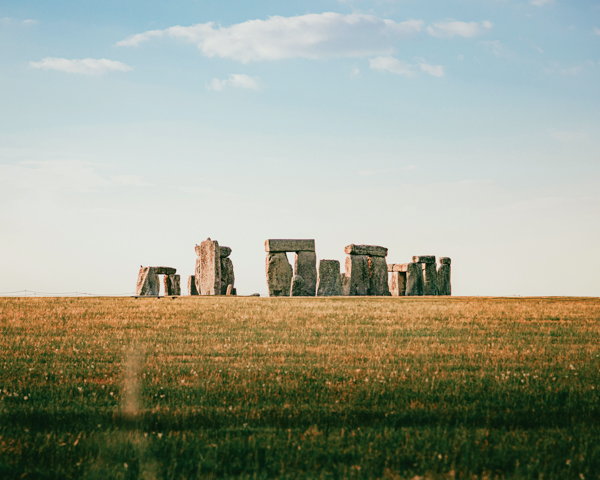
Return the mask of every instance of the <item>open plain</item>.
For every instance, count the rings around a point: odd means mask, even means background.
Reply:
[[[416,297],[292,298],[180,297],[172,298],[0,298],[0,478],[342,478],[437,479],[458,478],[591,479],[600,477],[600,298],[472,298]]]

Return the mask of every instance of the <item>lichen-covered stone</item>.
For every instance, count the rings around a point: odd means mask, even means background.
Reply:
[[[221,267],[221,294],[225,295],[227,291],[228,285],[234,286],[235,282],[234,270],[232,260],[227,257],[223,257],[220,259]]]
[[[316,253],[308,251],[298,251],[295,256],[295,266],[294,271],[295,275],[301,276],[304,282],[304,290],[302,294],[304,296],[315,296],[316,292],[317,277],[316,260]]]
[[[438,278],[438,294],[441,295],[447,296],[451,295],[451,265],[446,263],[440,265],[437,272]]]
[[[315,252],[315,243],[314,239],[269,239],[265,241],[265,251],[268,253],[274,253],[293,252],[306,251]]]
[[[393,296],[404,296],[406,291],[406,272],[392,271],[390,277],[390,294]]]
[[[388,283],[388,273],[387,264],[384,257],[378,256],[368,256],[369,274],[369,295],[380,296],[389,296],[390,294]]]
[[[290,296],[294,297],[297,296],[304,296],[305,288],[305,282],[302,276],[294,275],[291,281]]]
[[[218,241],[213,241],[209,238],[201,243],[201,253],[200,258],[201,262],[200,275],[200,295],[221,295],[221,273],[220,250]]]
[[[232,250],[230,247],[222,246],[220,246],[220,257],[223,258],[229,257],[230,253],[231,255]]]
[[[365,255],[347,255],[345,263],[345,274],[346,278],[342,283],[343,294],[347,296],[364,296],[369,294],[370,283],[369,272],[369,258]]]
[[[141,296],[157,296],[159,293],[159,287],[158,278],[155,271],[154,267],[141,267],[138,276],[136,287],[136,295]]]
[[[342,295],[342,276],[340,273],[340,263],[336,260],[320,260],[319,265],[316,296],[337,296]]]
[[[415,262],[407,264],[406,279],[406,288],[405,292],[406,296],[416,296],[423,295],[424,281],[423,276],[423,272],[421,264]]]
[[[433,296],[438,295],[438,278],[437,271],[435,263],[421,263],[422,267],[424,282],[423,295],[431,295]]]
[[[173,275],[176,273],[176,269],[169,267],[160,266],[156,267],[153,267],[156,274],[159,275]]]
[[[382,257],[387,257],[388,249],[384,247],[371,245],[359,245],[351,244],[345,247],[345,253],[349,255],[364,255]]]
[[[190,275],[188,279],[188,293],[190,296],[194,296],[198,295],[198,291],[196,287],[195,276],[196,275]]]
[[[451,258],[447,257],[440,257],[439,259],[439,263],[442,264],[452,265],[451,264]]]
[[[292,276],[293,275],[292,268],[287,258],[286,254],[282,252],[268,254],[266,260],[266,273],[269,292],[269,296],[273,297],[280,296],[289,296]]]
[[[172,284],[172,291],[171,295],[181,296],[181,278],[179,274],[176,274],[171,277],[173,277]]]
[[[435,264],[436,262],[436,257],[434,256],[413,256],[412,258],[412,262],[415,263],[430,263]]]

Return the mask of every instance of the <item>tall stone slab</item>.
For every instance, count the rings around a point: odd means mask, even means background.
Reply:
[[[196,258],[195,267],[194,274],[195,272],[194,278],[196,286],[196,290],[200,296],[201,288],[201,272],[202,268],[201,263],[201,246],[196,244],[195,251],[197,256]]]
[[[406,293],[406,272],[394,271],[392,270],[390,278],[390,294],[393,296],[404,296]]]
[[[438,295],[438,276],[436,267],[436,263],[422,263],[422,267],[424,282],[423,295]]]
[[[451,295],[451,265],[448,263],[442,263],[439,267],[437,272],[438,280],[438,294],[441,295],[447,296]]]
[[[304,284],[302,296],[315,296],[316,292],[317,277],[316,260],[316,253],[309,251],[298,251],[295,256],[295,263],[294,274],[302,277]]]
[[[320,260],[319,265],[316,292],[316,296],[338,296],[342,294],[342,276],[340,273],[340,263],[336,260]]]
[[[181,296],[180,275],[176,274],[171,274],[169,275],[164,275],[165,296]]]
[[[365,255],[347,255],[345,263],[345,274],[346,278],[343,282],[343,294],[347,296],[364,296],[369,294],[370,284],[370,280],[369,275],[370,271],[369,266],[369,258]]]
[[[195,296],[199,295],[198,291],[196,286],[195,275],[191,275],[188,279],[188,294],[191,296]]]
[[[158,277],[153,267],[141,267],[139,272],[138,277],[136,288],[136,295],[141,296],[157,296],[159,293],[159,288]]]
[[[304,296],[305,288],[305,281],[301,276],[297,275],[293,275],[291,282],[290,292],[290,296],[294,297],[297,296]]]
[[[382,296],[389,296],[390,292],[388,282],[388,267],[384,256],[368,256],[369,272],[369,295]]]
[[[231,259],[227,257],[221,257],[220,261],[221,265],[221,294],[226,296],[228,286],[231,285],[233,290],[234,286],[235,280],[233,264]]]
[[[423,295],[424,281],[423,276],[423,272],[421,264],[413,262],[406,264],[406,288],[405,292],[406,296],[416,296]]]
[[[268,253],[266,260],[266,273],[269,292],[269,296],[273,297],[280,296],[289,296],[293,271],[285,253],[281,252],[276,253]]]
[[[200,243],[200,258],[201,262],[200,269],[200,295],[221,295],[221,273],[220,250],[218,242],[208,239]]]

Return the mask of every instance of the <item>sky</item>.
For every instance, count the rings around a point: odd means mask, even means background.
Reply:
[[[352,243],[387,246],[389,263],[408,263],[413,255],[451,256],[454,295],[600,295],[600,0],[378,0],[274,1],[2,0],[0,10],[0,293],[26,290],[53,293],[133,294],[139,266],[163,265],[178,268],[184,294],[195,263],[194,246],[209,237],[231,248],[238,294],[266,293],[264,241],[269,238],[315,238],[318,259],[338,259],[344,267],[344,246]]]

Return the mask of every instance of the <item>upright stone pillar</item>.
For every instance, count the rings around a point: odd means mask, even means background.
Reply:
[[[424,282],[424,286],[423,295],[438,295],[438,279],[436,265],[435,256],[413,256],[413,263],[420,263],[422,266]]]
[[[228,247],[220,247],[221,277],[221,294],[226,296],[227,292],[228,286],[231,285],[231,290],[234,291],[234,286],[235,280],[233,264],[229,256],[232,250]]]
[[[175,275],[164,275],[163,279],[164,289],[164,295],[166,296],[170,296],[175,295],[174,290],[175,292],[175,278],[174,280]]]
[[[424,281],[423,275],[423,271],[420,263],[413,263],[415,262],[406,264],[406,288],[405,292],[406,296],[418,296],[423,295]]]
[[[298,275],[293,275],[291,283],[290,294],[291,297],[300,296],[304,296],[305,288],[305,282],[303,278]]]
[[[195,275],[191,275],[188,279],[188,294],[191,296],[197,296],[198,294],[197,287],[196,289]]]
[[[350,296],[363,296],[368,295],[370,286],[369,271],[369,261],[367,255],[347,255],[345,263],[345,273],[346,279],[343,283],[343,295]]]
[[[209,238],[201,243],[200,248],[201,252],[200,259],[201,259],[200,284],[201,288],[200,293],[202,295],[221,295],[221,273],[220,250],[218,242]]]
[[[438,280],[438,294],[441,295],[447,296],[451,295],[451,259],[448,257],[440,257],[440,265],[437,272]]]
[[[388,271],[385,257],[377,256],[371,256],[369,259],[369,264],[370,270],[369,274],[370,278],[370,282],[369,295],[382,296],[389,296],[390,294],[388,283]]]
[[[269,296],[273,297],[278,296],[289,296],[290,292],[291,282],[293,273],[292,268],[287,258],[286,253],[282,252],[278,252],[276,253],[268,253],[266,260],[266,270],[267,282],[269,290]]]
[[[201,246],[196,244],[195,249],[196,256],[197,254],[195,265],[194,278],[197,294],[200,295],[201,289],[201,274],[202,270],[201,253]]]
[[[294,274],[302,277],[304,281],[303,291],[302,296],[315,296],[316,292],[317,277],[316,260],[316,253],[309,251],[300,251],[295,254],[295,263]]]
[[[388,264],[388,272],[390,272],[390,284],[389,286],[391,296],[404,296],[406,293],[406,264],[400,265],[392,264]]]
[[[342,290],[345,295],[390,295],[388,283],[388,270],[385,258],[387,255],[387,248],[370,245],[356,245],[352,244],[345,247],[345,253],[348,255],[346,259],[346,269],[345,276],[348,278],[342,280]]]
[[[316,296],[338,296],[342,294],[342,286],[339,261],[335,260],[320,260],[319,265]]]
[[[159,287],[158,278],[155,271],[154,267],[141,267],[138,276],[136,287],[136,295],[141,296],[157,296],[159,293]]]

